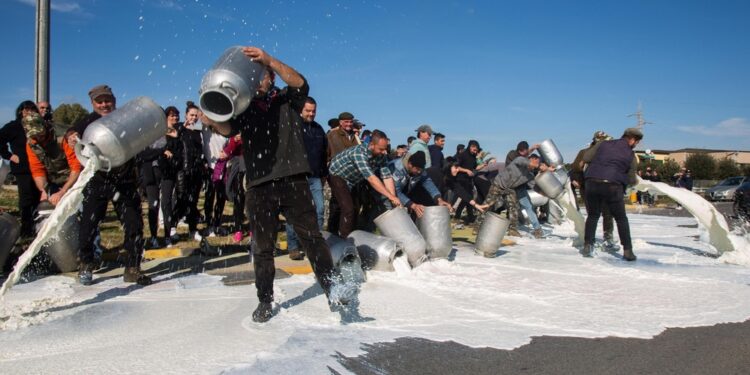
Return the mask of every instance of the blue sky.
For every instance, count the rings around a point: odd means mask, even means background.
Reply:
[[[552,137],[569,162],[597,129],[619,137],[623,129],[636,123],[632,115],[641,100],[647,124],[642,148],[669,149],[688,147],[750,150],[750,21],[750,2],[744,1],[364,1],[325,1],[89,0],[52,0],[51,104],[78,102],[89,108],[87,89],[102,82],[111,85],[121,104],[137,96],[148,95],[161,104],[182,107],[187,99],[196,101],[201,77],[226,47],[233,45],[258,45],[305,75],[319,104],[318,119],[322,124],[342,111],[350,111],[369,126],[386,131],[394,144],[403,143],[420,124],[427,123],[448,136],[446,154],[452,154],[456,144],[477,138],[483,148],[501,157],[521,139],[534,143]],[[0,39],[6,50],[0,71],[0,121],[10,121],[19,102],[34,97],[34,0],[2,0],[0,7],[5,20]]]

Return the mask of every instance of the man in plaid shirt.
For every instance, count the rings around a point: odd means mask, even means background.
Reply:
[[[401,206],[400,201],[395,193],[395,187],[391,173],[387,166],[388,161],[387,154],[388,138],[382,131],[374,130],[369,144],[363,144],[351,147],[340,153],[333,158],[329,167],[331,191],[339,203],[341,210],[339,225],[339,235],[343,238],[347,237],[355,228],[355,216],[362,202],[355,202],[351,191],[359,184],[365,181],[377,192],[383,195],[395,206]],[[380,178],[375,174],[380,172]]]

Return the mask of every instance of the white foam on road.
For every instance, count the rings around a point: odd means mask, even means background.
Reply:
[[[278,314],[266,324],[254,324],[249,317],[257,302],[254,285],[225,287],[218,277],[203,274],[177,278],[164,277],[153,285],[139,289],[114,277],[85,288],[74,284],[71,278],[56,276],[16,286],[0,309],[4,331],[0,331],[0,373],[329,373],[329,367],[346,373],[334,355],[360,355],[362,344],[392,341],[400,337],[417,337],[438,341],[451,340],[469,346],[511,349],[529,342],[534,335],[589,337],[609,336],[650,338],[669,327],[692,327],[744,321],[750,317],[750,268],[726,263],[710,245],[700,241],[695,219],[637,215],[629,215],[637,262],[623,262],[618,254],[599,252],[591,259],[582,258],[571,245],[576,234],[572,225],[557,227],[547,240],[520,238],[516,246],[501,249],[501,257],[490,259],[475,255],[469,246],[459,248],[454,261],[442,260],[426,263],[405,274],[371,272],[362,287],[358,313],[331,313],[312,275],[300,275],[276,281],[275,290]]]

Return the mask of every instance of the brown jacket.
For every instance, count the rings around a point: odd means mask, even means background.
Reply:
[[[327,135],[328,146],[327,157],[329,163],[334,156],[348,148],[357,145],[357,140],[353,133],[350,135],[345,132],[342,128],[338,127],[331,130]]]

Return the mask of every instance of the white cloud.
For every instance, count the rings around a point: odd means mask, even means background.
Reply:
[[[61,1],[51,0],[51,10],[66,13],[79,12],[83,11],[79,3],[70,1]],[[22,3],[31,6],[36,7],[38,1],[34,0],[16,0]]]
[[[180,11],[184,8],[175,1],[171,0],[161,0],[154,4],[158,7],[168,9],[172,9]]]
[[[712,126],[696,125],[698,126],[679,126],[676,128],[684,132],[698,134],[706,136],[725,137],[745,137],[750,136],[750,120],[743,118],[736,117],[734,118],[730,118],[720,122]]]

